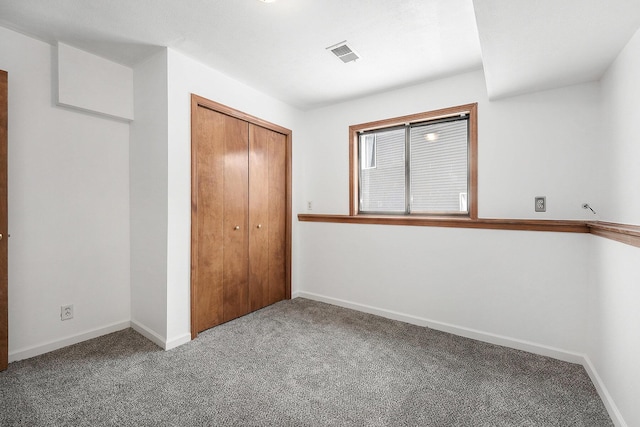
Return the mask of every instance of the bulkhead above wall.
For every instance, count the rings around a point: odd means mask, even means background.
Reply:
[[[133,89],[133,70],[128,67],[62,43],[57,43],[57,79],[53,78],[54,92],[58,97],[55,101],[57,105],[94,113],[118,120],[130,121],[134,120]]]

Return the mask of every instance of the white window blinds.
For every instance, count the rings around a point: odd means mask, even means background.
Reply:
[[[361,168],[360,175],[360,210],[364,212],[378,212],[382,213],[395,212],[402,213],[406,210],[405,195],[405,128],[400,128],[377,131],[372,134],[365,134],[360,136],[360,156],[369,156],[369,151],[367,145],[373,139],[375,146],[373,150],[376,154],[375,168]]]
[[[359,185],[360,213],[434,214],[468,214],[467,198],[469,179],[469,155],[468,116],[457,117],[365,132],[359,135],[359,154],[360,158]]]
[[[412,127],[410,133],[410,158],[411,212],[442,213],[458,213],[467,211],[466,198],[468,183],[468,156],[467,123],[466,119]]]

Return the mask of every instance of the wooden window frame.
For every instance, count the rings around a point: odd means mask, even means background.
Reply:
[[[358,136],[360,132],[439,119],[467,114],[469,115],[469,163],[468,172],[469,176],[468,205],[468,215],[443,215],[411,214],[384,215],[385,222],[404,221],[409,217],[429,219],[430,221],[447,220],[454,218],[458,221],[472,221],[478,219],[477,175],[478,171],[477,164],[478,158],[477,135],[477,103],[471,103],[437,110],[355,125],[349,126],[349,215],[356,217],[382,217],[378,215],[359,212],[358,194],[359,176],[358,153]]]

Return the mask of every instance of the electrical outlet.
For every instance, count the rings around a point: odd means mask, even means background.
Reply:
[[[536,197],[535,198],[535,212],[546,212],[546,197],[540,196]]]
[[[313,209],[313,205],[312,201],[307,201],[307,209],[308,211],[312,211]]]
[[[72,319],[73,317],[73,305],[67,305],[65,306],[61,306],[61,319],[62,321]]]

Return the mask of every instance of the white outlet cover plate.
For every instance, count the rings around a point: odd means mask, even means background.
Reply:
[[[73,318],[73,305],[68,305],[64,306],[61,306],[61,320],[68,320]]]

